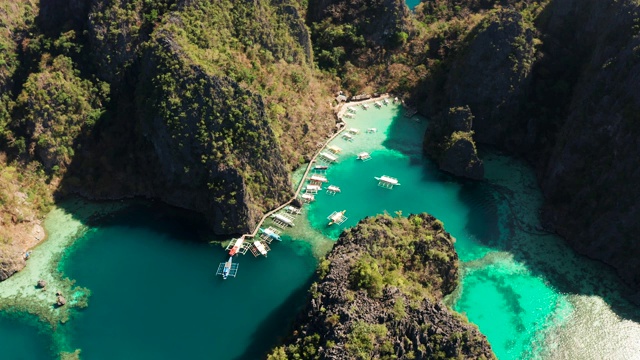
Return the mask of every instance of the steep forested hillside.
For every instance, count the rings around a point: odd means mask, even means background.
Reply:
[[[0,17],[2,24],[0,82],[0,157],[3,174],[2,202],[3,246],[14,248],[27,220],[36,226],[55,196],[76,192],[92,198],[148,197],[205,214],[216,233],[237,233],[249,229],[263,212],[275,206],[292,193],[287,171],[299,166],[336,127],[330,107],[334,81],[314,68],[310,38],[303,16],[305,9],[295,0],[225,1],[188,1],[98,0],[61,2],[52,0],[3,2]],[[15,247],[11,258],[20,259],[27,245]]]

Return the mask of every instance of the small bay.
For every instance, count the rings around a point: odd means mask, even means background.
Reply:
[[[385,212],[392,215],[429,212],[444,222],[446,229],[457,239],[455,246],[461,260],[461,287],[447,298],[448,306],[465,314],[487,337],[499,359],[578,358],[582,359],[631,358],[640,352],[640,312],[621,297],[625,289],[608,267],[575,254],[560,238],[546,232],[540,227],[539,212],[543,200],[532,170],[521,161],[488,150],[481,154],[486,166],[486,180],[478,182],[460,180],[444,174],[422,154],[422,137],[429,122],[421,117],[405,118],[399,106],[388,105],[364,111],[360,106],[348,126],[361,130],[351,142],[339,137],[331,143],[342,148],[339,160],[326,173],[329,183],[343,190],[334,196],[321,191],[296,220],[296,226],[285,232],[282,242],[273,242],[268,257],[254,258],[250,253],[233,259],[240,264],[237,277],[224,280],[215,276],[216,267],[228,257],[219,243],[209,244],[201,240],[206,224],[145,203],[129,202],[98,218],[85,222],[77,240],[66,250],[57,270],[91,292],[88,308],[73,311],[71,320],[53,331],[38,332],[38,325],[19,317],[0,317],[0,335],[11,334],[10,341],[0,343],[8,359],[50,359],[60,352],[81,349],[82,359],[134,358],[139,359],[258,359],[290,331],[290,324],[305,301],[318,257],[327,252],[341,231],[365,217]],[[383,175],[396,177],[401,184],[391,190],[379,187],[374,177]],[[347,222],[327,227],[329,213],[346,210]],[[372,159],[365,162],[355,159],[360,151],[370,152]],[[69,215],[82,209],[68,208]]]

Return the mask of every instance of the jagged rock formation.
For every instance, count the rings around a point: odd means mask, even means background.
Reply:
[[[475,116],[473,124],[474,137],[480,144],[490,144],[525,157],[536,166],[546,202],[543,214],[548,227],[554,229],[579,252],[615,267],[622,278],[636,290],[635,300],[640,301],[640,247],[635,239],[640,227],[640,190],[636,185],[640,180],[640,164],[637,153],[640,148],[640,93],[635,89],[640,82],[639,31],[640,6],[634,1],[600,1],[550,0],[542,10],[539,6],[519,13],[513,9],[491,12],[472,33],[468,42],[453,60],[442,87],[446,95],[440,110],[444,112],[452,105],[468,105]],[[447,143],[445,133],[441,142]]]
[[[2,281],[24,268],[25,263],[22,252],[17,249],[16,248],[4,245],[0,245],[0,281]]]
[[[268,359],[302,358],[307,359],[429,359],[462,358],[486,359],[494,357],[485,337],[474,327],[448,309],[441,301],[442,296],[456,289],[458,273],[457,256],[453,248],[453,239],[444,229],[441,222],[426,213],[403,218],[392,218],[387,215],[364,219],[355,227],[344,232],[327,258],[320,266],[320,281],[312,286],[309,303],[295,330],[294,335],[285,345],[274,350]]]
[[[455,107],[468,105],[475,117],[473,127],[476,139],[482,143],[496,143],[505,137],[507,132],[513,124],[513,119],[519,108],[529,81],[535,53],[533,44],[534,34],[531,24],[527,24],[520,13],[514,10],[509,9],[491,12],[468,36],[468,46],[455,57],[445,87],[450,106]]]
[[[52,194],[78,193],[93,199],[114,199],[137,196],[156,199],[204,214],[214,232],[221,234],[239,233],[251,229],[263,212],[278,205],[292,193],[287,171],[297,167],[331,131],[335,131],[335,118],[326,103],[332,96],[331,81],[314,68],[310,35],[303,18],[305,10],[297,0],[216,1],[198,0],[72,0],[20,0],[0,5],[0,60],[5,66],[0,67],[0,170],[8,169],[11,188],[0,188],[0,199],[9,199],[0,205],[0,239],[12,243],[10,254],[20,254],[34,243],[19,239],[18,232],[32,224],[47,211]],[[16,213],[14,187],[22,187],[33,195],[31,212]],[[4,231],[10,223],[16,231]]]
[[[454,175],[478,180],[483,178],[484,174],[484,167],[482,162],[477,155],[477,151],[473,137],[472,125],[474,117],[468,106],[463,107],[450,108],[446,115],[446,119],[430,124],[425,137],[424,147],[427,152],[437,160],[439,168]]]
[[[593,258],[601,260],[615,267],[622,278],[637,290],[636,301],[640,303],[640,249],[636,236],[640,231],[640,166],[640,93],[637,89],[640,82],[640,38],[639,33],[640,5],[633,1],[586,1],[558,0],[549,4],[547,17],[541,26],[549,37],[544,41],[549,43],[546,66],[562,64],[562,56],[578,60],[575,79],[563,78],[560,84],[566,93],[566,113],[555,125],[555,141],[549,156],[539,160],[541,185],[547,200],[545,214],[548,221],[576,250]],[[532,121],[536,126],[540,139],[551,138],[539,122]]]
[[[269,124],[262,97],[242,88],[234,81],[226,77],[211,76],[196,64],[189,63],[189,59],[169,33],[160,32],[144,56],[139,89],[137,96],[143,134],[152,144],[159,168],[156,173],[163,179],[159,183],[165,190],[159,192],[161,199],[165,202],[205,213],[218,233],[247,231],[262,215],[265,205],[273,207],[282,202],[290,195],[288,174],[281,154],[275,145],[277,141]],[[182,94],[179,102],[169,101],[178,94]]]

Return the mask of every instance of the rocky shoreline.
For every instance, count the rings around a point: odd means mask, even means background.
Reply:
[[[278,347],[269,355],[269,359],[301,358],[308,359],[365,359],[376,358],[389,359],[494,358],[491,348],[485,337],[461,315],[449,310],[442,301],[443,296],[455,290],[458,279],[458,258],[453,247],[454,239],[445,231],[441,222],[427,213],[396,219],[386,215],[363,219],[355,228],[344,231],[326,260],[321,262],[319,270],[320,280],[312,285],[310,298],[304,311],[298,320],[293,333],[283,346]]]

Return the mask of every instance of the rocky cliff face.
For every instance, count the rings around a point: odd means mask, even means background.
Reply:
[[[156,183],[162,184],[157,194],[165,202],[205,213],[218,233],[229,233],[246,231],[253,227],[267,207],[273,207],[282,202],[290,195],[288,175],[273,132],[269,126],[262,97],[242,88],[230,78],[209,75],[203,69],[192,63],[169,33],[163,32],[157,34],[147,53],[143,56],[139,90],[137,96],[141,130],[147,140],[152,144],[158,167]],[[180,101],[171,101],[172,97],[179,97]]]
[[[401,218],[392,218],[388,215],[362,220],[356,227],[343,232],[331,253],[320,265],[320,281],[311,288],[312,297],[292,337],[285,346],[274,350],[268,359],[300,358],[309,359],[429,359],[462,358],[488,359],[494,357],[485,337],[474,327],[446,307],[441,301],[442,297],[455,289],[458,275],[457,256],[453,248],[453,238],[443,230],[442,223],[429,215],[424,214]]]
[[[301,3],[296,0],[217,1],[199,0],[72,0],[23,0],[3,2],[0,6],[0,56],[0,71],[0,169],[8,182],[29,193],[32,206],[28,212],[15,212],[16,195],[6,187],[0,187],[0,243],[9,243],[18,260],[32,243],[17,236],[20,230],[29,235],[50,205],[52,194],[78,193],[93,199],[113,199],[138,196],[156,199],[204,214],[215,233],[233,234],[250,230],[265,210],[275,207],[292,194],[287,172],[300,165],[335,128],[335,118],[326,103],[332,96],[331,81],[313,67],[310,37]],[[2,267],[11,268],[19,262],[2,259]],[[18,169],[18,174],[6,175],[5,169]]]
[[[548,222],[580,252],[590,257],[601,260],[615,267],[622,278],[639,291],[636,300],[640,302],[640,249],[637,237],[640,226],[640,190],[637,185],[640,181],[640,93],[637,88],[640,83],[640,39],[639,32],[640,6],[634,1],[579,1],[563,0],[552,3],[548,9],[548,17],[542,25],[556,45],[572,44],[573,55],[584,55],[584,66],[572,88],[566,116],[557,134],[557,138],[546,163],[540,170],[542,188],[548,200],[545,212]],[[567,34],[567,26],[571,26],[575,29]]]
[[[479,159],[475,143],[473,139],[473,133],[472,128],[474,116],[468,106],[463,107],[451,108],[444,116],[445,118],[431,123],[427,130],[425,137],[424,146],[426,152],[436,159],[440,168],[445,171],[457,176],[478,180],[484,178],[484,166],[482,160]]]
[[[534,32],[531,28],[531,24],[527,24],[520,13],[511,9],[492,12],[467,36],[468,46],[454,59],[445,87],[448,103],[453,107],[468,105],[475,117],[473,127],[477,142],[494,144],[503,140],[513,123],[514,118],[524,97],[530,78],[535,53],[533,44]]]
[[[17,249],[3,246],[0,246],[0,282],[6,279],[18,271],[25,267],[24,253]]]
[[[640,215],[640,191],[636,185],[640,179],[638,151],[640,134],[640,93],[636,89],[640,79],[639,5],[633,1],[593,1],[551,0],[536,17],[535,26],[513,10],[500,11],[489,17],[475,32],[467,46],[454,60],[445,85],[448,104],[468,104],[475,117],[473,125],[474,137],[481,143],[494,145],[525,157],[536,166],[546,202],[544,212],[547,225],[557,231],[579,252],[612,265],[627,283],[640,291],[640,249],[636,240]],[[524,12],[530,18],[535,12]]]

